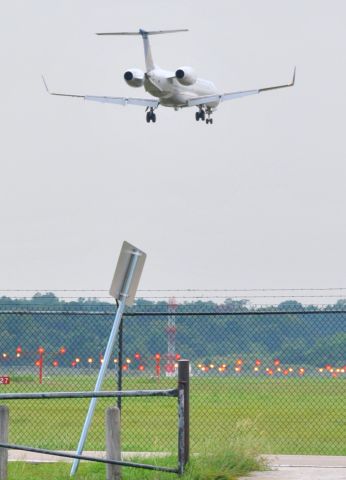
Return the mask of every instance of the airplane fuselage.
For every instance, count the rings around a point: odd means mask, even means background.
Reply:
[[[159,68],[155,68],[145,74],[144,87],[147,92],[160,100],[160,104],[164,106],[176,108],[182,108],[188,106],[188,100],[199,97],[217,94],[217,90],[213,82],[198,78],[196,80],[192,85],[182,85],[176,77],[175,73]],[[219,102],[211,102],[207,106],[215,109]]]

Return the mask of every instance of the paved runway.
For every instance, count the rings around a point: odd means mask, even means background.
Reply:
[[[257,480],[346,480],[346,457],[340,457],[304,456],[279,455],[281,456],[267,456],[270,465],[273,470],[266,472],[257,472],[241,480],[248,480],[252,479]]]

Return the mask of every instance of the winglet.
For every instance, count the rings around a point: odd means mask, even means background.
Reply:
[[[258,92],[259,93],[266,91],[280,89],[285,88],[292,87],[295,85],[296,75],[296,67],[294,68],[293,77],[291,83],[282,85],[280,85],[269,87],[259,89]]]
[[[294,69],[293,77],[292,81],[291,86],[294,86],[295,85],[296,75],[296,66]]]
[[[47,84],[45,79],[43,75],[41,75],[42,79],[43,82],[46,89],[47,93],[51,94],[51,92],[50,92]]]

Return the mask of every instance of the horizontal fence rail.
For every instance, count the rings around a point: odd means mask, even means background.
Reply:
[[[0,400],[17,400],[40,399],[53,399],[76,398],[101,398],[124,397],[178,397],[178,389],[172,389],[170,390],[143,390],[121,391],[83,392],[55,392],[21,393],[16,393],[0,394]]]
[[[120,461],[109,459],[98,458],[90,456],[80,455],[64,452],[54,451],[56,450],[41,449],[23,445],[16,445],[12,444],[0,443],[0,448],[10,449],[20,451],[25,451],[47,455],[51,455],[59,457],[82,460],[113,465],[115,465],[145,469],[165,472],[172,473],[180,473],[180,468],[171,468],[162,466],[146,464],[124,461]]]

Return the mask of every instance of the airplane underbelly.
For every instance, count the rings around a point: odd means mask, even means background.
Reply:
[[[185,94],[174,88],[167,88],[161,90],[154,85],[150,81],[146,81],[144,86],[146,91],[152,95],[160,99],[160,104],[164,106],[176,107],[185,106],[188,99]]]
[[[155,97],[159,98],[162,96],[163,92],[149,81],[145,81],[144,86],[145,90],[150,94]]]
[[[161,96],[160,101],[161,105],[165,106],[174,107],[187,107],[188,105],[188,101],[195,98],[201,96],[199,95],[189,95],[182,93],[177,93],[164,97],[163,99]],[[218,106],[219,102],[220,101],[215,101],[207,103],[204,105],[211,108],[215,108]]]
[[[208,89],[202,88],[197,85],[186,87],[179,85],[175,85],[171,91],[160,97],[160,102],[162,105],[176,107],[188,107],[188,101],[198,97],[201,97],[215,94],[215,92]],[[217,100],[212,102],[205,104],[211,108],[216,108],[219,103]]]
[[[147,78],[144,85],[146,91],[160,100],[160,104],[164,106],[176,108],[188,106],[188,101],[197,97],[201,97],[216,94],[215,89],[210,87],[199,81],[190,86],[184,86],[175,80],[168,82],[163,82],[160,87],[155,85]],[[209,108],[216,108],[219,103],[217,100],[206,104]]]
[[[176,93],[171,93],[161,98],[160,103],[165,106],[177,107],[181,107],[186,106],[189,97],[185,97],[187,96],[178,92],[174,92]]]

